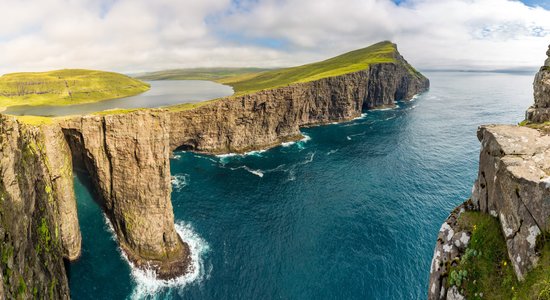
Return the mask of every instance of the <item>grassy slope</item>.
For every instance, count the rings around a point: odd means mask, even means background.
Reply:
[[[118,73],[89,70],[73,69],[72,69],[45,72],[25,73],[17,73],[7,74],[0,77],[0,107],[5,107],[17,105],[67,105],[94,102],[110,99],[125,97],[141,93],[149,89],[149,85],[143,82]]]
[[[147,73],[135,76],[135,78],[143,80],[217,80],[228,77],[232,77],[247,74],[260,73],[269,69],[253,68],[194,68],[192,69],[181,69],[167,70]]]
[[[267,71],[257,74],[250,74],[228,78],[224,78],[217,81],[233,87],[237,95],[240,95],[266,89],[269,89],[296,83],[307,82],[329,77],[341,75],[367,69],[370,64],[379,63],[389,63],[396,62],[396,58],[397,50],[395,44],[386,41],[375,44],[369,47],[349,52],[333,58],[323,61],[296,67]],[[418,73],[411,67],[409,67],[411,72]]]
[[[465,255],[463,255],[457,266],[450,268],[449,278],[456,278],[450,283],[459,287],[468,299],[550,299],[550,243],[539,243],[542,253],[539,266],[527,274],[524,282],[518,282],[507,254],[506,244],[497,219],[489,215],[478,212],[466,212],[461,215],[459,222],[460,227],[472,233],[471,240]]]

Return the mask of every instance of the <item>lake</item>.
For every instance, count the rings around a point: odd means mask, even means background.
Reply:
[[[19,115],[58,116],[81,114],[85,114],[112,109],[149,108],[154,108],[185,103],[194,103],[229,96],[233,94],[233,89],[229,86],[224,85],[210,81],[196,80],[166,80],[164,81],[149,81],[151,89],[143,93],[134,96],[90,103],[64,106],[13,106],[9,107],[3,112],[4,114]]]

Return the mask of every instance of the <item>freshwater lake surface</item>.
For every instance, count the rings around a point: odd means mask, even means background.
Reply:
[[[82,238],[82,258],[70,265],[69,280],[73,299],[425,299],[427,295],[429,268],[439,227],[451,210],[469,196],[476,175],[479,150],[475,129],[482,123],[517,123],[523,119],[525,110],[532,101],[532,74],[424,72],[431,81],[431,89],[410,102],[399,102],[397,109],[370,111],[352,122],[302,129],[305,140],[246,155],[207,156],[188,152],[175,152],[171,164],[173,189],[172,198],[178,233],[191,245],[197,272],[172,282],[157,281],[144,273],[131,269],[121,254],[84,175],[74,176]]]
[[[9,107],[2,113],[14,115],[62,116],[67,115],[84,114],[112,109],[154,108],[184,103],[194,103],[203,101],[233,95],[233,90],[231,87],[210,81],[196,80],[167,80],[163,81],[147,81],[151,86],[150,90],[134,96],[90,103],[62,106],[15,106]]]

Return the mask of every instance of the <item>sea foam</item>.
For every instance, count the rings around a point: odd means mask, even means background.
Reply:
[[[187,174],[177,174],[172,176],[171,177],[171,182],[174,189],[174,190],[179,191],[180,191],[189,184],[190,178],[191,177]]]
[[[170,289],[180,290],[189,284],[200,284],[204,278],[208,278],[211,267],[206,270],[204,260],[204,255],[210,251],[209,244],[196,233],[191,225],[181,221],[175,223],[175,230],[183,241],[189,246],[191,259],[188,272],[182,276],[167,280],[158,279],[155,272],[151,269],[142,269],[135,267],[133,263],[129,260],[126,254],[118,247],[119,254],[129,265],[131,269],[131,276],[136,285],[131,295],[131,299],[154,299],[157,293]],[[107,230],[109,231],[113,240],[117,239],[112,225],[107,216],[103,214]]]

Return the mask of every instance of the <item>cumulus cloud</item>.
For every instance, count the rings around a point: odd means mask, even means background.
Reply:
[[[399,5],[389,0],[186,0],[1,0],[0,6],[3,16],[0,20],[0,73],[61,68],[92,68],[131,72],[172,68],[207,66],[260,66],[265,67],[286,66],[314,61],[384,40],[391,40],[397,43],[403,55],[417,67],[427,69],[439,68],[484,69],[534,67],[543,63],[545,50],[550,41],[550,10],[509,0],[416,0],[402,1]]]

